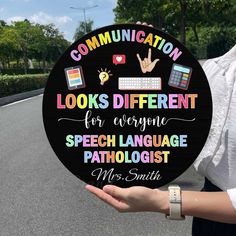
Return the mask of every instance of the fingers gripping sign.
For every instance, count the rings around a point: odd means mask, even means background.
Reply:
[[[148,53],[148,57],[143,59],[143,60],[141,59],[139,54],[137,54],[137,57],[139,61],[141,69],[143,73],[150,72],[153,70],[156,65],[156,64],[159,60],[160,59],[155,59],[153,62],[151,58],[152,53],[151,48],[149,48]]]

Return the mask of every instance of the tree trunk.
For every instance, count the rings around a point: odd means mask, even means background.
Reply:
[[[185,30],[186,26],[186,16],[187,4],[186,0],[179,0],[180,5],[181,9],[181,17],[180,32],[180,40],[184,46],[185,44],[186,46],[186,28]]]
[[[6,61],[2,60],[2,69],[6,69],[5,62]]]
[[[0,69],[4,69],[4,60],[2,58],[0,61]]]
[[[17,65],[17,70],[19,67],[19,58],[16,59]]]
[[[7,57],[7,66],[10,70],[10,59],[11,58]]]
[[[43,58],[43,73],[46,73],[46,58]]]
[[[23,55],[24,69],[24,73],[27,74],[28,65],[28,61],[27,52],[25,51],[23,51]]]
[[[23,58],[24,64],[24,73],[27,74],[28,64],[28,58],[26,57]]]
[[[158,18],[158,27],[161,31],[163,27],[163,18],[159,13]]]
[[[196,23],[195,22],[192,26],[192,29],[197,43],[199,44],[199,37],[198,36]]]

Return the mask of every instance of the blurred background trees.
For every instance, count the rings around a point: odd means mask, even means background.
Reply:
[[[5,21],[0,21],[0,68],[5,69],[18,69],[23,68],[25,74],[29,69],[33,69],[35,67],[42,69],[42,73],[46,71],[46,68],[50,67],[51,63],[54,63],[64,50],[69,46],[69,42],[65,40],[63,36],[56,27],[52,24],[47,25],[33,24],[27,20],[23,20],[25,21],[15,22],[9,26]]]
[[[203,59],[220,56],[236,44],[236,0],[139,0],[117,0],[117,4],[113,11],[115,15],[115,23],[134,23],[138,21],[147,22],[179,39],[198,59]],[[32,23],[26,20],[9,24],[0,19],[0,73],[18,74],[21,73],[40,73],[46,72],[53,66],[57,59],[70,44],[53,24],[44,25]],[[74,40],[77,40],[87,33],[93,30],[94,20],[80,21],[78,26],[75,31]]]
[[[80,21],[78,26],[75,31],[74,38],[72,38],[76,41],[77,40],[87,33],[91,32],[93,30],[93,26],[94,22],[93,21],[89,19],[90,20],[85,21],[87,22],[81,21]]]
[[[188,47],[193,54],[199,58],[206,58],[215,57],[221,55],[231,48],[236,42],[236,0],[144,0],[118,0],[116,8],[114,10],[116,23],[124,23],[140,21],[147,22],[179,39],[184,44]]]

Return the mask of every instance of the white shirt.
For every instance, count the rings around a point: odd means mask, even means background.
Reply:
[[[207,60],[203,66],[203,68],[207,76],[211,88],[213,103],[213,114],[211,127],[209,135],[205,145],[195,162],[194,165],[197,171],[206,177],[215,185],[227,192],[232,202],[233,207],[236,209],[236,44],[230,51],[221,57],[213,59]]]

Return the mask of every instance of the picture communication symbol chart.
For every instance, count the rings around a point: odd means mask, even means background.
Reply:
[[[80,179],[85,182],[101,188],[108,183],[123,187],[139,185],[154,188],[162,186],[172,181],[182,174],[195,160],[199,155],[205,144],[210,128],[212,116],[212,101],[210,88],[205,74],[199,63],[187,49],[177,40],[170,35],[152,27],[132,24],[121,24],[108,26],[95,30],[76,41],[65,51],[52,70],[45,88],[43,100],[43,118],[46,134],[51,146],[59,159],[67,169]]]

